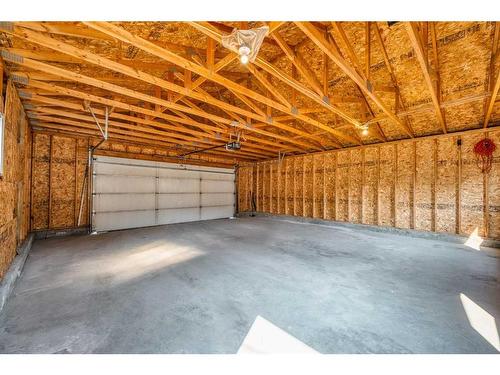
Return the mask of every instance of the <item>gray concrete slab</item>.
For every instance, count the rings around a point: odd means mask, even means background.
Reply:
[[[471,327],[459,296],[464,294],[492,316],[500,327],[500,257],[497,250],[476,251],[459,244],[344,227],[291,222],[281,219],[257,217],[180,224],[107,233],[98,235],[36,240],[21,277],[0,317],[0,353],[236,353],[256,317],[260,316],[321,353],[497,353],[493,346]]]

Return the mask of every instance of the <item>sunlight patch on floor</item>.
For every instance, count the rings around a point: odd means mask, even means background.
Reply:
[[[318,352],[262,317],[261,316],[257,316],[239,349],[237,354],[277,354],[300,353],[309,354],[318,353]]]
[[[460,293],[460,298],[470,324],[473,329],[475,330],[498,351],[500,352],[500,342],[498,330],[496,325],[495,318],[464,294]]]
[[[476,227],[467,240],[464,244],[466,246],[479,251],[481,250],[480,247],[483,241],[483,238],[478,235],[478,228]]]

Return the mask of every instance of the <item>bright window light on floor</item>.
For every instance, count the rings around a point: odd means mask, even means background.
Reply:
[[[500,352],[500,342],[498,330],[496,325],[495,318],[490,314],[469,298],[465,294],[461,293],[460,298],[470,324],[473,329],[475,330],[498,351]]]
[[[474,249],[480,251],[480,245],[482,244],[483,240],[478,234],[478,228],[476,227],[467,240],[464,244],[464,245]]]
[[[262,317],[261,316],[257,316],[239,349],[237,354],[279,354],[300,353],[309,354],[318,353],[318,352]]]

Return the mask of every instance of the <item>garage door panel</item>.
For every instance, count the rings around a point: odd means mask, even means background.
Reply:
[[[226,205],[228,206],[233,204],[234,200],[234,194],[230,193],[207,193],[201,195],[201,205],[204,206],[219,206]]]
[[[144,211],[112,212],[96,213],[93,218],[93,224],[99,231],[108,230],[113,230],[151,226],[156,225],[155,210],[146,210]]]
[[[213,219],[231,217],[234,213],[234,170],[228,169],[193,166],[180,166],[176,164],[99,156],[94,159],[93,170],[93,230],[102,231]]]
[[[196,207],[196,208],[200,206],[200,193],[195,193],[191,194],[158,194],[158,209],[175,208],[187,208]]]
[[[159,178],[159,193],[175,193],[179,192],[188,193],[199,193],[200,189],[200,179],[176,178]]]
[[[155,195],[148,193],[146,194],[96,194],[94,197],[94,209],[96,212],[111,211],[121,211],[144,210],[148,209],[153,211],[155,208]]]
[[[95,166],[94,171],[96,174],[109,175],[137,176],[145,176],[156,177],[156,168],[151,167],[137,166],[124,165],[115,163],[111,164],[105,163],[96,163]]]
[[[221,173],[215,172],[209,173],[211,172],[201,172],[201,178],[207,180],[226,181],[234,181],[234,174]]]
[[[206,180],[202,180],[201,183],[201,191],[204,193],[234,193],[234,187],[235,189],[234,182],[232,181],[222,181]]]
[[[196,171],[191,171],[183,169],[174,169],[158,168],[158,176],[161,178],[178,178],[195,179],[199,180],[200,178],[200,172]]]
[[[94,175],[94,191],[98,193],[155,193],[156,179],[155,177],[120,176],[99,175]]]
[[[200,220],[200,211],[198,206],[194,208],[180,208],[166,209],[158,210],[158,225],[167,224],[196,221]]]
[[[233,205],[228,205],[228,206],[206,207],[202,207],[201,210],[201,215],[200,219],[203,220],[208,220],[220,218],[225,218],[233,216],[234,210],[234,209]]]

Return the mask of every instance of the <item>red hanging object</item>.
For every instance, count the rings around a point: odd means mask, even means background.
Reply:
[[[492,140],[488,138],[484,138],[476,143],[473,150],[476,156],[476,161],[478,166],[481,170],[482,173],[488,173],[491,171],[493,159],[493,154],[496,149],[496,146]]]

